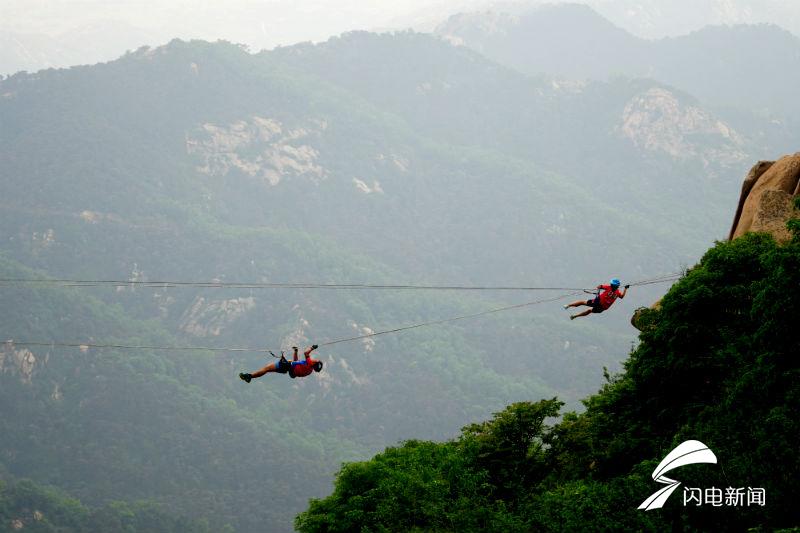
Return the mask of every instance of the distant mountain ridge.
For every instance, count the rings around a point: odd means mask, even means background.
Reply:
[[[127,50],[134,50],[147,44],[154,45],[164,41],[152,32],[140,29],[120,21],[107,20],[103,22],[82,26],[58,35],[39,33],[22,33],[9,28],[0,28],[0,75],[9,75],[22,71],[34,72],[49,68],[62,68],[78,65],[91,64],[113,60]]]
[[[641,37],[653,39],[679,35],[698,30],[706,26],[748,24],[778,24],[790,31],[796,36],[800,36],[800,13],[794,0],[673,0],[666,2],[659,0],[588,0],[588,4],[616,24]]]
[[[537,7],[510,15],[499,11],[455,15],[437,27],[436,34],[453,42],[470,47],[499,62],[530,74],[544,73],[570,79],[605,79],[618,75],[649,77],[689,92],[709,106],[744,108],[798,120],[800,108],[793,90],[800,82],[800,38],[774,25],[710,26],[683,36],[650,41],[636,37],[615,26],[588,6],[576,4],[551,4]]]

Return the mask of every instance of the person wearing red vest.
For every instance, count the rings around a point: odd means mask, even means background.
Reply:
[[[290,363],[282,354],[280,360],[268,364],[259,370],[253,373],[240,373],[239,378],[248,383],[254,378],[258,378],[268,373],[275,372],[273,373],[288,374],[292,378],[309,376],[312,372],[320,372],[323,367],[322,361],[312,358],[311,353],[319,347],[314,345],[304,352],[305,359],[302,361],[298,361],[298,348],[293,346],[293,359]]]
[[[601,313],[611,307],[617,298],[624,298],[627,290],[631,286],[626,284],[622,291],[619,290],[620,280],[614,277],[608,285],[603,284],[596,286],[599,292],[596,297],[588,300],[580,300],[564,305],[564,309],[581,306],[588,306],[591,308],[571,316],[569,320],[574,320],[575,318],[587,316],[593,313]]]

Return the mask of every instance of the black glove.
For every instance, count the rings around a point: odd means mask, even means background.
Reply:
[[[627,284],[623,287],[627,290],[630,286],[631,285]]]
[[[319,346],[315,344],[311,346],[312,351],[313,350],[316,350],[318,347]]]

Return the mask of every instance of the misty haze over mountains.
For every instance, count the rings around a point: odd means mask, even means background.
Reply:
[[[169,27],[99,24],[90,32],[25,46],[22,60],[13,46],[0,46],[0,63],[99,61],[103,52],[122,44],[133,51],[105,64],[13,74],[0,80],[0,267],[2,278],[34,278],[361,283],[412,283],[591,287],[613,275],[629,281],[680,271],[726,234],[743,176],[756,160],[797,149],[800,114],[791,90],[798,85],[798,38],[777,26],[712,27],[681,37],[647,41],[626,32],[586,7],[574,5],[441,16],[436,33],[355,31],[314,44],[303,43],[252,54],[234,43],[172,40],[160,47],[139,47],[141,39],[164,39]],[[557,396],[571,405],[603,384],[603,366],[616,371],[636,338],[629,314],[663,294],[663,286],[636,288],[600,320],[571,323],[557,301],[511,313],[326,348],[324,373],[300,381],[272,375],[245,386],[235,375],[265,364],[261,354],[166,353],[4,345],[0,358],[0,479],[26,478],[64,491],[42,496],[43,502],[74,496],[107,531],[127,513],[174,526],[174,531],[288,531],[309,497],[325,496],[340,462],[360,460],[405,438],[444,439],[512,402]],[[290,347],[531,301],[551,293],[196,290],[131,286],[118,289],[4,287],[0,326],[6,338],[131,343],[136,345]],[[754,7],[750,2],[718,2],[737,20]],[[219,24],[230,28],[258,13],[244,10]],[[152,14],[187,13],[188,1]],[[774,2],[776,14],[792,3]],[[72,27],[67,16],[57,34]]]
[[[636,37],[613,25],[588,7],[577,5],[549,5],[514,15],[500,12],[455,15],[437,28],[436,33],[456,44],[466,45],[501,63],[530,74],[543,74],[568,79],[607,79],[618,75],[652,78],[687,91],[715,109],[733,108],[749,109],[765,116],[800,117],[800,104],[797,100],[795,88],[800,85],[800,38],[774,25],[750,25],[708,27],[685,36],[649,41]],[[774,78],[782,79],[781,83],[769,83]]]
[[[488,15],[502,13],[519,16],[539,7],[563,2],[532,0],[525,2],[489,2],[482,0],[411,0],[400,3],[383,0],[376,2],[273,1],[260,3],[237,0],[223,5],[211,2],[182,0],[138,2],[82,2],[77,6],[68,0],[0,0],[0,74],[107,61],[144,45],[158,46],[174,38],[214,40],[222,39],[245,44],[254,51],[305,41],[323,41],[333,35],[352,30],[382,31],[412,29],[428,33],[454,13],[482,13]],[[776,24],[800,36],[800,8],[791,0],[588,0],[572,4],[587,5],[617,26],[640,38],[653,39],[681,36],[710,25]],[[578,36],[578,31],[567,29],[566,35]]]

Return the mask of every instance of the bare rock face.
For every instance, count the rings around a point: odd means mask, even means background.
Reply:
[[[646,152],[662,153],[676,159],[698,158],[707,165],[716,162],[728,166],[737,164],[747,158],[743,148],[743,141],[740,135],[730,126],[698,107],[681,101],[678,96],[667,89],[656,87],[634,96],[625,107],[618,133]],[[698,144],[698,139],[704,140]]]
[[[750,170],[743,184],[738,207],[729,236],[730,241],[748,232],[769,232],[779,241],[787,241],[792,237],[786,227],[786,223],[791,217],[800,215],[794,207],[793,201],[800,193],[800,152],[793,155],[786,156],[774,162],[760,161]]]
[[[319,152],[308,143],[310,139],[317,137],[328,127],[325,120],[312,120],[303,127],[289,128],[274,119],[254,116],[246,120],[239,120],[227,125],[221,125],[208,123],[187,135],[186,145],[187,153],[197,155],[202,163],[195,170],[210,176],[225,176],[232,172],[258,179],[272,187],[289,176],[301,176],[316,182],[325,179],[329,172],[318,163]]]
[[[23,383],[30,384],[34,370],[37,365],[37,359],[31,351],[24,348],[20,349],[16,349],[12,341],[8,341],[0,347],[0,373],[7,373],[18,376]]]
[[[640,331],[644,331],[645,327],[643,320],[643,318],[647,312],[651,309],[658,309],[660,306],[660,300],[655,302],[651,308],[644,307],[640,307],[636,309],[631,317],[630,323],[634,327]]]
[[[751,168],[743,183],[739,201],[729,236],[729,240],[739,237],[748,232],[769,232],[779,243],[791,240],[791,235],[785,224],[791,217],[800,217],[800,211],[794,207],[794,199],[800,195],[800,152],[793,155],[784,156],[777,161],[760,161]],[[652,309],[658,309],[660,300],[648,308],[637,309],[631,319],[631,324],[640,331],[646,328],[646,315]]]
[[[181,319],[180,330],[192,335],[199,337],[219,336],[225,328],[244,315],[255,307],[255,299],[251,297],[243,297],[224,300],[207,300],[200,295],[186,311]]]

